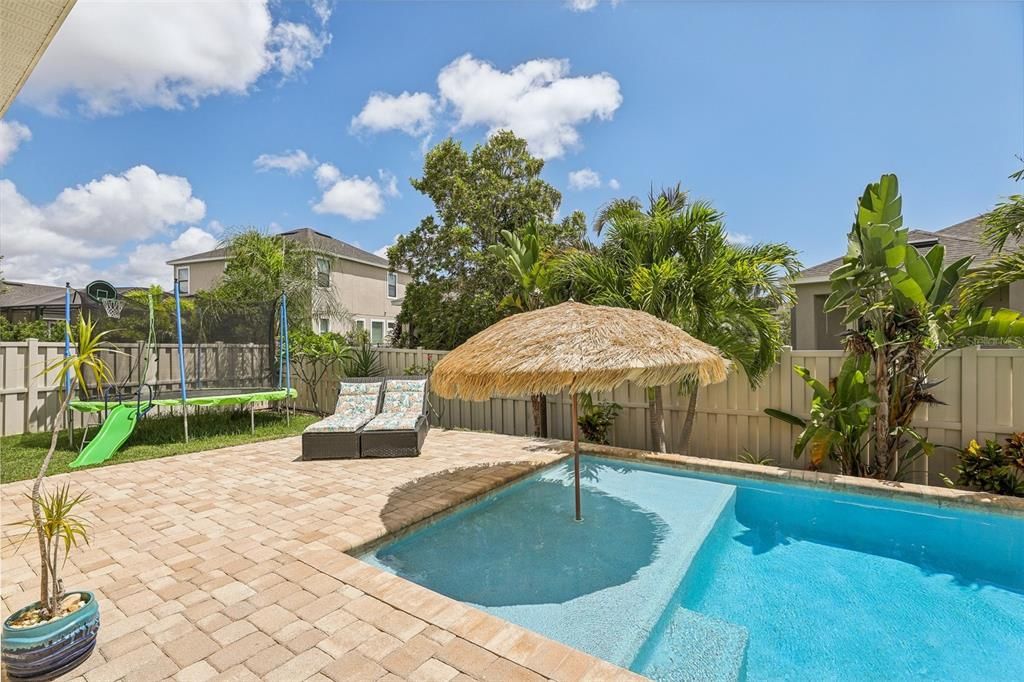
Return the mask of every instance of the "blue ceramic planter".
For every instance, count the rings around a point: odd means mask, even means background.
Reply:
[[[84,661],[94,649],[100,622],[98,603],[92,592],[78,592],[87,603],[77,611],[57,620],[28,628],[11,628],[10,623],[27,610],[33,608],[34,604],[13,614],[5,620],[3,626],[2,659],[8,675],[12,680],[49,680],[65,673]]]

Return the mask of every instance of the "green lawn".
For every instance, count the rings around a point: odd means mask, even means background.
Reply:
[[[286,423],[284,415],[273,412],[257,412],[255,416],[256,434],[250,433],[250,416],[248,411],[227,412],[210,412],[189,415],[189,443],[184,443],[181,416],[163,416],[142,419],[123,447],[102,466],[157,458],[285,437],[300,434],[305,427],[318,419],[314,416],[300,413],[291,417],[290,424]],[[4,483],[34,478],[49,445],[50,433],[34,433],[0,438],[0,480]],[[69,446],[66,432],[62,432],[48,474],[69,472],[68,464],[77,457],[77,449]],[[82,434],[81,430],[75,430],[76,441],[80,441]],[[96,435],[97,427],[90,427],[89,437]]]

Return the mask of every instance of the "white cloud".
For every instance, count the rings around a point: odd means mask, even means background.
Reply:
[[[81,284],[102,274],[141,277],[159,256],[161,264],[177,250],[205,251],[215,239],[208,231],[190,227],[171,242],[151,244],[149,248],[120,254],[122,246],[165,234],[175,225],[200,220],[205,215],[205,203],[192,195],[191,185],[185,178],[157,173],[147,166],[137,166],[119,175],[107,175],[79,186],[64,189],[48,204],[36,205],[20,194],[12,181],[0,178],[0,251],[4,256],[3,267],[5,275],[13,280],[59,283],[66,280]],[[101,274],[93,265],[98,259],[117,258],[123,259]]]
[[[596,8],[599,3],[599,0],[566,0],[566,5],[575,12],[588,12]],[[615,8],[621,0],[611,0],[610,3]]]
[[[745,246],[749,245],[753,242],[753,238],[749,235],[741,233],[728,232],[725,239],[731,244],[738,246]]]
[[[392,173],[383,169],[378,169],[378,175],[379,179],[385,193],[390,197],[396,198],[401,196],[397,184],[397,177]]]
[[[329,14],[330,6],[321,3],[312,7],[322,21],[319,32],[297,22],[274,22],[269,0],[246,1],[114,3],[80,0],[39,62],[21,95],[23,100],[50,112],[60,111],[63,98],[71,96],[87,114],[110,115],[137,108],[153,106],[176,110],[206,97],[226,93],[245,94],[262,75],[275,71],[286,78],[310,67],[331,40],[320,12]]]
[[[593,119],[610,120],[622,101],[619,83],[607,72],[590,76],[569,77],[569,60],[549,59],[530,60],[505,73],[467,53],[443,68],[438,77],[438,84],[442,102],[451,107],[457,119],[456,128],[486,126],[490,133],[509,128],[529,143],[532,152],[546,159],[560,157],[568,149],[580,146],[578,126]]]
[[[385,197],[395,198],[401,196],[398,189],[396,175],[384,169],[379,169],[376,181],[372,177],[346,176],[335,166],[329,163],[321,163],[314,172],[314,179],[323,192],[320,200],[312,206],[314,212],[340,215],[354,221],[373,219],[380,215],[385,207]]]
[[[328,163],[323,163],[318,166],[314,173],[314,176],[317,183],[322,188],[328,187],[336,182],[342,177],[339,169],[333,165]]]
[[[444,67],[438,75],[438,95],[404,92],[396,96],[383,93],[372,94],[361,112],[352,119],[350,129],[352,133],[397,130],[428,140],[439,114],[450,115],[454,120],[454,130],[484,125],[490,134],[508,128],[527,141],[533,153],[545,159],[560,157],[569,149],[580,146],[579,126],[593,119],[610,120],[622,102],[618,80],[606,73],[587,76],[569,77],[570,65],[568,60],[540,59],[525,62],[505,72],[467,53]]]
[[[315,172],[316,181],[323,190],[320,200],[312,207],[314,212],[340,215],[354,221],[374,219],[384,211],[384,196],[387,190],[371,177],[345,177],[337,167],[326,163],[320,165]]]
[[[359,114],[351,119],[350,128],[351,132],[380,132],[390,130],[399,130],[413,136],[425,135],[433,128],[435,111],[438,104],[432,95],[420,92],[415,93],[403,92],[395,97],[385,93],[372,93]]]
[[[172,278],[172,270],[165,262],[169,260],[214,249],[218,244],[218,239],[211,233],[198,227],[193,226],[187,228],[173,240],[169,242],[148,242],[139,244],[125,256],[122,262],[111,269],[106,277],[119,286],[143,286],[155,283],[168,287]]]
[[[281,154],[262,154],[255,159],[253,163],[258,171],[266,171],[274,169],[280,169],[291,175],[301,172],[313,167],[316,162],[313,158],[309,157],[306,152],[301,150],[289,150]]]
[[[8,122],[0,119],[0,166],[3,166],[12,156],[22,143],[31,139],[32,135],[30,129],[23,124],[13,121]]]
[[[290,76],[298,72],[312,68],[313,62],[321,56],[331,40],[330,34],[316,34],[307,25],[293,22],[282,22],[273,27],[268,44],[276,66],[285,77]]]
[[[600,175],[596,172],[589,168],[585,168],[575,171],[571,171],[568,176],[570,188],[574,190],[583,190],[601,187],[601,182]]]
[[[192,195],[192,187],[186,178],[158,173],[148,166],[139,165],[119,175],[107,175],[79,186],[64,189],[51,204],[44,208],[48,225],[62,233],[83,236],[102,242],[114,243],[123,242],[125,238],[144,239],[161,232],[173,224],[201,220],[205,214],[205,203]]]
[[[608,187],[613,190],[618,190],[621,188],[621,184],[619,180],[615,178],[613,178],[608,181]]]

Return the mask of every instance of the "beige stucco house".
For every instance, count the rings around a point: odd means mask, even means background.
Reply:
[[[335,300],[344,308],[344,314],[315,313],[311,323],[316,331],[345,333],[355,329],[366,329],[373,343],[386,343],[395,324],[409,278],[407,273],[390,269],[388,260],[325,234],[306,228],[283,233],[286,238],[302,241],[317,252],[317,285],[332,288]],[[168,261],[180,285],[183,294],[190,295],[213,287],[223,274],[229,257],[225,247]]]
[[[794,283],[798,299],[791,312],[792,348],[799,350],[830,350],[842,348],[841,334],[846,330],[841,321],[844,315],[842,309],[825,313],[824,304],[830,292],[829,275],[842,264],[842,256],[819,264],[802,271]],[[976,264],[981,264],[991,256],[991,251],[980,236],[984,227],[982,215],[937,231],[910,230],[907,241],[923,253],[939,242],[944,246],[947,263],[968,256],[973,256]],[[988,305],[1024,311],[1024,282],[1016,282],[996,292],[988,301]]]

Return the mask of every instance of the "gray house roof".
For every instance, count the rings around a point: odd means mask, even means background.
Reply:
[[[54,286],[19,282],[5,281],[3,285],[3,290],[0,294],[0,308],[29,308],[41,306],[64,305],[65,288],[61,286]]]
[[[7,309],[26,309],[43,307],[64,306],[65,286],[59,286],[10,281],[4,281],[0,287],[0,308]],[[71,292],[71,307],[78,307],[85,296],[84,291],[72,287]],[[145,287],[116,287],[119,296],[131,291],[146,291]]]
[[[941,243],[946,249],[946,261],[950,262],[966,256],[972,256],[979,262],[988,258],[991,254],[990,247],[982,241],[981,234],[984,228],[983,214],[934,232],[916,229],[910,230],[907,241],[922,251],[926,251],[936,243]],[[842,264],[843,258],[838,257],[810,267],[802,271],[797,278],[797,282],[807,279],[818,279],[827,277]]]
[[[307,243],[313,249],[345,259],[377,266],[385,268],[389,267],[389,260],[355,246],[309,228],[302,228],[281,233],[282,236]],[[216,249],[183,257],[168,261],[168,265],[180,265],[207,260],[219,260],[227,257],[228,248],[222,247]]]

